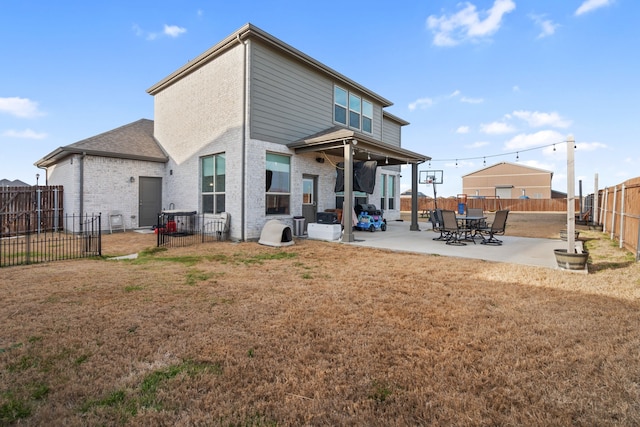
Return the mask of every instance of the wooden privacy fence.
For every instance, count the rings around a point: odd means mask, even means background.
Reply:
[[[21,187],[0,187],[0,212],[3,216],[6,224],[11,226],[0,230],[0,237],[7,237],[10,229],[13,234],[17,230],[24,232],[38,232],[48,230],[57,230],[63,226],[63,186],[25,186]],[[27,225],[27,216],[31,219]]]
[[[637,177],[611,187],[607,187],[598,191],[598,200],[596,223],[601,224],[603,228],[603,232],[609,234],[611,240],[619,240],[619,248],[624,248],[635,254],[636,261],[640,260],[640,177]]]
[[[512,211],[533,212],[567,212],[567,203],[566,199],[514,199],[488,198],[467,198],[466,205],[469,208],[479,208],[490,212],[505,209]],[[458,210],[458,199],[453,197],[447,198],[437,198],[437,207],[440,209],[453,210]],[[418,197],[418,209],[419,213],[429,210],[435,209],[435,203],[433,198],[423,197]],[[401,197],[401,211],[411,211],[411,197]],[[579,201],[576,199],[576,212],[580,211]]]

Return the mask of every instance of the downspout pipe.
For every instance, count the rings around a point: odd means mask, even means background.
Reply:
[[[247,118],[247,113],[248,109],[247,104],[247,70],[248,64],[246,43],[242,39],[242,35],[238,33],[237,38],[238,43],[243,47],[242,87],[242,110],[241,141],[241,191],[240,240],[245,242],[246,211],[245,213],[246,199],[246,154],[247,144],[246,140],[247,134],[246,130]]]
[[[42,170],[44,171],[45,181],[45,186],[48,186],[48,171],[47,167],[45,167],[37,166],[37,168]]]
[[[86,152],[82,152],[80,159],[79,172],[80,177],[79,186],[79,216],[80,214],[79,223],[79,229],[82,234],[83,230],[83,223],[82,219],[84,208],[84,164],[86,156]]]

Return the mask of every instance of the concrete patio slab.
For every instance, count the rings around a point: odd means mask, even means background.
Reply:
[[[387,226],[387,231],[354,231],[355,242],[349,243],[358,246],[417,253],[432,254],[455,257],[479,259],[484,260],[558,269],[553,249],[566,248],[566,243],[558,239],[524,238],[525,237],[503,236],[499,237],[504,243],[499,246],[468,242],[465,246],[446,245],[444,241],[436,241],[432,239],[440,235],[431,230],[429,225],[425,223],[419,223],[420,231],[410,231],[410,222],[396,221],[388,221]]]

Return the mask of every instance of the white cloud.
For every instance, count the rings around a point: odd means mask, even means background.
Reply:
[[[32,118],[44,115],[45,114],[38,110],[38,103],[26,98],[12,97],[4,98],[0,97],[0,112],[4,112],[16,117],[25,118]]]
[[[472,104],[479,104],[484,102],[484,99],[480,98],[471,98],[464,96],[460,99],[460,102]]]
[[[408,109],[409,107],[409,111],[413,111],[417,109],[425,109],[433,105],[433,100],[430,98],[421,98],[409,104]]]
[[[537,25],[541,28],[541,32],[537,37],[538,39],[546,37],[554,34],[556,29],[559,27],[559,24],[553,23],[550,19],[545,19],[544,15],[530,15],[530,17],[534,22]]]
[[[164,27],[164,34],[174,38],[179,36],[187,31],[185,28],[180,27],[173,25],[170,26],[165,24]]]
[[[495,0],[493,6],[488,11],[484,11],[480,14],[476,9],[476,6],[468,2],[465,7],[454,14],[449,16],[443,15],[439,17],[432,15],[427,18],[427,26],[434,34],[433,44],[437,46],[454,46],[466,41],[473,41],[487,37],[497,32],[501,25],[501,22],[504,15],[514,10],[516,6],[513,0]],[[484,20],[479,16],[484,14]]]
[[[579,6],[575,13],[576,16],[578,16],[592,11],[597,9],[611,5],[613,2],[613,0],[586,0]]]
[[[27,129],[22,131],[10,130],[3,132],[2,136],[7,137],[14,138],[31,139],[35,139],[39,140],[47,137],[47,134],[42,132],[38,133],[30,129]]]
[[[544,130],[531,134],[521,134],[517,135],[505,143],[504,149],[510,151],[535,147],[557,143],[557,144],[565,140],[565,136],[556,131],[550,130]]]
[[[132,28],[136,36],[143,37],[147,40],[153,41],[162,35],[175,38],[188,31],[184,28],[173,25],[166,25],[165,23],[162,33],[152,32],[148,32],[144,30],[135,23]]]
[[[509,124],[502,122],[494,122],[486,124],[480,124],[480,131],[486,134],[496,135],[510,133],[514,132],[517,130]]]
[[[449,97],[452,98],[459,96],[461,94],[460,90],[456,90],[450,94]]]
[[[576,150],[583,151],[594,151],[600,149],[604,149],[608,147],[607,145],[599,142],[580,142],[576,143]]]
[[[481,148],[486,146],[490,144],[489,142],[483,141],[478,141],[471,144],[465,146],[466,148],[473,149]]]
[[[535,111],[535,112],[520,110],[512,112],[512,115],[525,121],[532,127],[540,127],[549,126],[559,128],[568,128],[573,123],[569,120],[563,118],[556,112],[547,113]]]
[[[518,85],[514,85],[512,88],[512,91],[515,92],[520,92],[521,89],[520,88]]]
[[[469,126],[461,126],[457,128],[455,132],[459,134],[465,134],[469,133]]]

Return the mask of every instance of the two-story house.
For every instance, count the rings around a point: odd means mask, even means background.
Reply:
[[[399,219],[399,195],[400,165],[412,165],[412,181],[417,188],[417,166],[430,158],[401,148],[401,130],[408,122],[385,111],[393,103],[251,24],[247,24],[146,91],[154,97],[154,121],[142,120],[56,150],[35,164],[47,170],[47,183],[65,185],[65,210],[79,212],[123,212],[129,228],[154,225],[154,216],[163,209],[191,210],[209,214],[228,212],[231,218],[230,238],[237,240],[257,240],[266,221],[273,218],[292,223],[293,216],[304,215],[308,222],[314,222],[316,212],[343,207],[345,221],[350,221],[355,201],[375,204],[384,211],[388,220]],[[370,193],[353,193],[353,171],[358,162],[375,162],[375,184]],[[344,191],[335,191],[338,171],[344,172]],[[344,240],[353,241],[350,227],[346,227]],[[414,222],[411,229],[417,229],[417,208]]]

